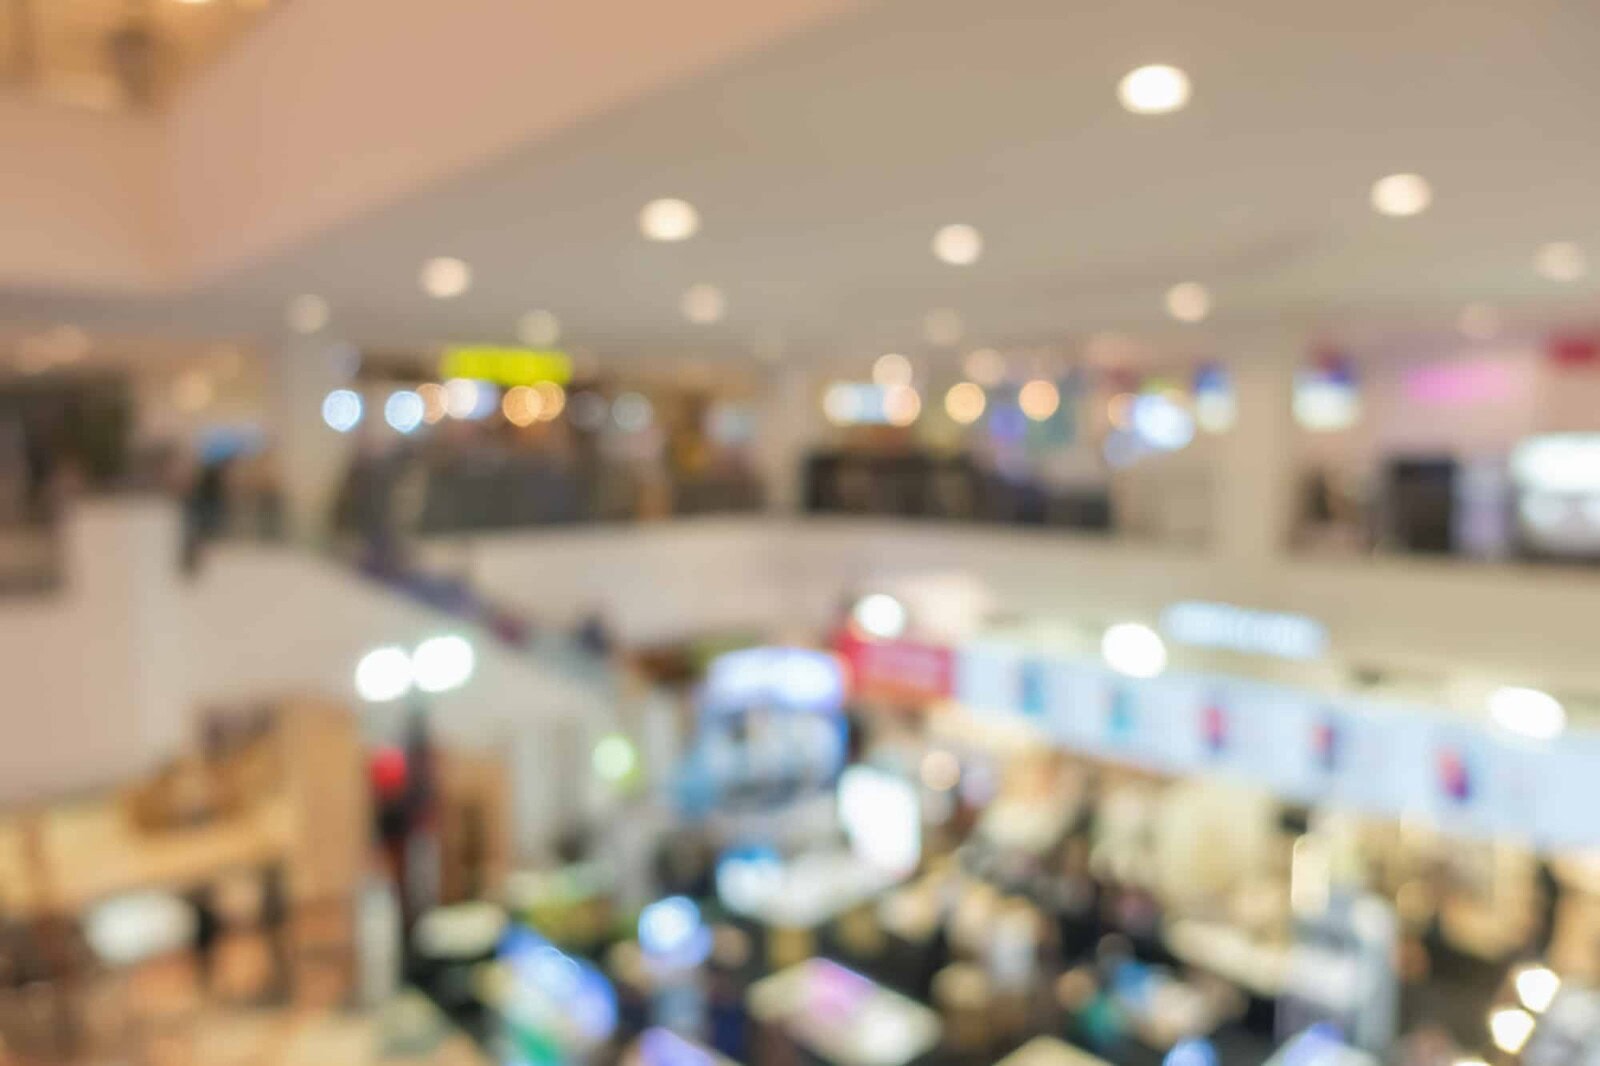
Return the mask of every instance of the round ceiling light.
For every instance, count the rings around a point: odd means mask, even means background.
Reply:
[[[1431,185],[1422,176],[1412,173],[1400,173],[1387,176],[1374,183],[1370,193],[1371,206],[1379,213],[1391,217],[1408,217],[1420,214],[1430,206],[1432,199]]]
[[[883,408],[886,419],[892,425],[898,427],[907,427],[916,422],[921,412],[921,399],[917,390],[908,385],[895,385],[885,388]]]
[[[323,419],[326,425],[337,432],[348,433],[360,423],[363,413],[363,403],[359,394],[349,389],[338,389],[330,392],[324,399],[321,410]]]
[[[906,386],[911,384],[914,376],[913,368],[909,360],[903,355],[896,353],[887,353],[875,360],[872,369],[872,379],[875,384],[885,387]]]
[[[932,242],[932,248],[936,257],[946,264],[960,266],[971,265],[980,258],[983,248],[983,240],[980,232],[973,225],[957,223],[944,226],[936,232]]]
[[[714,285],[706,283],[692,285],[684,294],[681,301],[681,310],[685,318],[692,323],[700,325],[709,325],[720,321],[726,313],[726,299],[721,289]]]
[[[311,294],[302,294],[291,299],[286,308],[286,321],[292,331],[299,334],[307,335],[319,332],[327,326],[331,316],[330,306],[324,298]]]
[[[971,381],[956,383],[947,391],[944,402],[947,415],[956,423],[963,426],[973,424],[982,416],[986,406],[986,396],[982,387]]]
[[[1197,282],[1185,282],[1172,286],[1165,295],[1165,305],[1168,312],[1173,318],[1186,323],[1198,323],[1207,318],[1211,309],[1212,299],[1208,289]]]
[[[1119,623],[1109,627],[1103,635],[1101,647],[1103,657],[1108,666],[1119,673],[1136,678],[1151,678],[1160,674],[1167,665],[1167,652],[1164,641],[1155,630],[1141,623]]]
[[[1548,242],[1538,249],[1535,259],[1535,268],[1539,274],[1549,280],[1560,282],[1573,282],[1585,276],[1588,271],[1587,257],[1582,247],[1573,242]]]
[[[419,276],[421,287],[430,296],[440,299],[450,299],[460,296],[470,288],[472,279],[471,268],[465,261],[453,257],[436,257],[425,261]]]
[[[981,386],[994,387],[998,385],[1004,380],[1006,373],[1006,362],[1004,357],[998,350],[991,348],[980,348],[969,352],[963,360],[963,370],[968,377]]]
[[[1149,115],[1170,113],[1182,109],[1190,101],[1191,85],[1187,74],[1179,68],[1168,65],[1156,64],[1139,67],[1125,75],[1118,84],[1117,93],[1122,106],[1130,112]]]
[[[519,340],[530,347],[541,348],[550,347],[558,342],[560,335],[560,323],[556,315],[547,310],[534,310],[525,314],[518,320],[516,332]]]
[[[1018,394],[1018,403],[1024,414],[1032,421],[1041,422],[1047,420],[1055,414],[1060,404],[1059,390],[1053,382],[1043,378],[1032,380],[1023,385]]]
[[[647,203],[641,211],[638,220],[640,231],[648,239],[661,242],[675,242],[689,239],[697,233],[700,225],[700,218],[694,206],[686,201],[674,198],[661,198]]]

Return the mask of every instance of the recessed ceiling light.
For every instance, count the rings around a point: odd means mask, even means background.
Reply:
[[[999,385],[1006,375],[1006,362],[1004,356],[994,348],[980,348],[969,352],[963,360],[963,370],[968,377],[981,386],[992,387]]]
[[[1121,78],[1117,91],[1123,107],[1136,114],[1163,114],[1176,111],[1187,105],[1191,95],[1191,85],[1187,74],[1180,69],[1169,65],[1156,64],[1139,67]]]
[[[320,296],[309,294],[295,296],[289,302],[286,309],[286,321],[292,331],[305,335],[317,333],[327,326],[331,316],[331,312],[328,302]]]
[[[470,288],[472,277],[470,266],[465,262],[455,257],[435,257],[425,262],[420,273],[420,284],[428,295],[441,299],[450,299],[461,295]]]
[[[1205,286],[1194,282],[1185,282],[1173,286],[1166,294],[1165,303],[1168,313],[1177,320],[1188,323],[1197,323],[1203,321],[1210,313],[1212,300],[1209,292]]]
[[[950,419],[960,425],[971,425],[981,417],[986,407],[986,395],[982,387],[970,380],[954,384],[945,395],[945,409]]]
[[[686,319],[693,323],[703,325],[714,324],[724,317],[726,310],[726,300],[722,291],[716,286],[705,282],[691,286],[684,294],[681,301],[681,309]]]
[[[937,231],[932,242],[933,251],[937,258],[950,265],[970,265],[978,260],[982,254],[983,242],[980,232],[971,225],[958,223],[944,226]]]
[[[911,384],[914,374],[912,365],[905,356],[895,353],[888,353],[875,360],[872,370],[872,377],[875,384],[885,387],[906,386]]]
[[[662,198],[650,202],[641,210],[638,221],[641,232],[647,238],[654,241],[671,242],[686,240],[697,233],[700,223],[698,212],[692,204],[680,199]]]
[[[1407,217],[1419,214],[1428,208],[1432,199],[1432,188],[1424,177],[1413,173],[1401,173],[1386,176],[1373,184],[1370,195],[1372,207],[1380,214],[1393,217]]]
[[[964,326],[961,316],[957,311],[946,307],[929,312],[924,320],[924,338],[930,344],[941,347],[950,347],[959,343],[963,336]]]
[[[1493,338],[1501,328],[1500,314],[1493,306],[1482,303],[1473,303],[1462,308],[1457,320],[1457,328],[1462,334],[1470,339],[1482,341]]]
[[[517,326],[517,336],[523,343],[535,348],[552,346],[558,342],[560,335],[560,323],[556,315],[547,310],[534,310],[523,315],[519,320]]]
[[[1018,403],[1025,416],[1033,421],[1040,422],[1047,420],[1056,413],[1060,405],[1060,397],[1058,387],[1052,382],[1043,378],[1032,380],[1023,385],[1018,394]]]
[[[1538,273],[1549,280],[1561,282],[1572,282],[1584,277],[1588,271],[1587,257],[1581,246],[1571,242],[1550,242],[1541,246],[1536,253],[1535,266]]]

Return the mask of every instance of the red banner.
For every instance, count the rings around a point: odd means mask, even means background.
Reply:
[[[847,630],[835,640],[835,649],[846,664],[851,695],[862,698],[918,706],[949,698],[953,692],[953,651],[948,647],[903,640],[881,641],[863,639]]]

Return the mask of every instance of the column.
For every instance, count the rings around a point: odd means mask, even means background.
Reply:
[[[1235,424],[1219,441],[1213,487],[1213,519],[1212,542],[1219,555],[1246,568],[1258,568],[1286,551],[1295,513],[1297,480],[1294,421],[1292,411],[1294,374],[1304,354],[1304,334],[1257,337],[1229,365],[1237,412]]]
[[[764,383],[764,393],[760,405],[757,448],[758,469],[766,489],[769,512],[780,514],[791,514],[801,509],[803,486],[802,468],[807,453],[819,438],[817,404],[812,373],[792,363],[783,363],[773,368]]]
[[[277,467],[289,536],[300,542],[320,540],[329,532],[332,505],[354,450],[354,445],[369,420],[381,417],[381,411],[366,410],[362,426],[347,434],[330,429],[322,419],[322,403],[330,391],[350,386],[359,356],[349,345],[316,338],[290,341],[270,356],[273,385],[272,426]]]

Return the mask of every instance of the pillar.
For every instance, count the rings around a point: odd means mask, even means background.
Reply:
[[[355,441],[371,418],[381,418],[381,411],[366,410],[362,427],[343,435],[326,426],[322,418],[322,403],[330,391],[350,386],[359,355],[349,346],[318,337],[290,341],[270,356],[273,388],[272,426],[277,469],[289,535],[298,542],[322,540],[329,531],[332,505],[352,454]]]
[[[769,512],[781,514],[796,513],[802,507],[803,465],[806,455],[819,438],[817,402],[811,373],[790,361],[774,366],[764,382],[757,448],[758,470],[766,490]]]
[[[1212,540],[1218,554],[1244,568],[1259,567],[1286,551],[1295,516],[1297,476],[1294,421],[1292,411],[1294,375],[1303,355],[1305,337],[1285,334],[1255,338],[1229,366],[1237,411],[1235,423],[1219,443],[1213,491],[1214,502]]]

